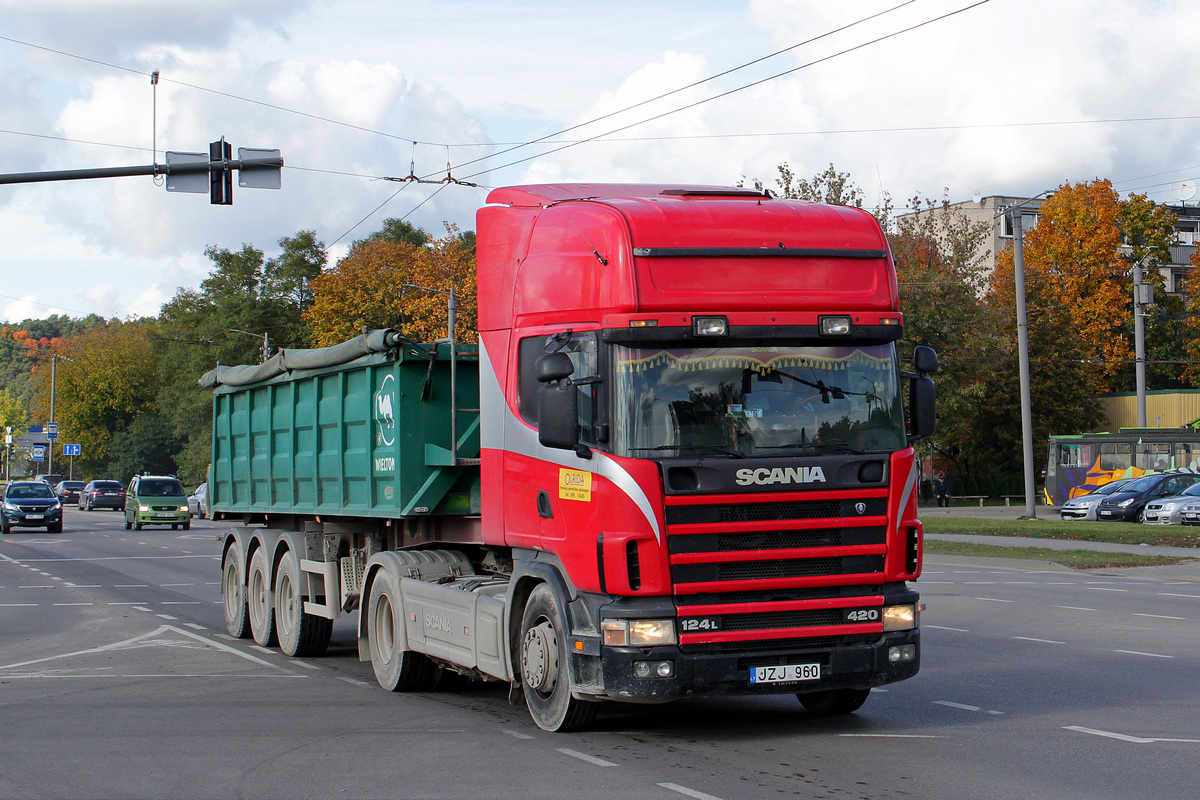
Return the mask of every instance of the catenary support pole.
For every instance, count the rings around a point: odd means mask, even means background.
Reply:
[[[1028,325],[1027,318],[1025,280],[1023,256],[1023,236],[1021,210],[1019,205],[1011,209],[1014,247],[1014,281],[1017,317],[1023,458],[1026,510],[1025,515],[1030,518],[1036,518],[1033,454]]]

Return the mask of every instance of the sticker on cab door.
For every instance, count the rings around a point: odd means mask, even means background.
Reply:
[[[592,476],[590,472],[560,468],[559,493],[559,498],[563,499],[590,502],[591,498],[591,490]]]

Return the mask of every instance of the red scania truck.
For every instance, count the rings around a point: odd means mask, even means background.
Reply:
[[[917,346],[911,371],[902,370],[895,347],[904,330],[890,248],[874,217],[858,209],[776,199],[762,192],[709,186],[565,184],[497,188],[477,217],[478,345],[417,343],[384,329],[328,349],[283,351],[265,365],[216,368],[200,381],[214,390],[214,448],[209,502],[216,517],[241,523],[223,534],[222,589],[228,631],[298,656],[323,652],[335,618],[358,609],[359,652],[388,690],[423,690],[444,670],[511,684],[542,729],[571,730],[588,725],[601,701],[652,703],[709,695],[794,693],[811,713],[851,713],[874,687],[913,676],[919,669],[919,597],[909,585],[921,571],[922,533],[913,442],[933,432],[935,353]]]

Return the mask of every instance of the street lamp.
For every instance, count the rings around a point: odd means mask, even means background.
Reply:
[[[264,332],[261,336],[262,340],[261,355],[263,364],[267,361],[270,353],[269,338],[269,332]],[[227,329],[227,332],[232,332],[241,333],[255,338],[259,338],[258,334],[245,331],[238,329]]]

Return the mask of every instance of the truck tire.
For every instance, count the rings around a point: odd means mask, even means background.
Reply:
[[[528,709],[535,723],[542,729],[553,732],[566,732],[582,730],[590,724],[595,716],[598,704],[579,700],[571,696],[566,631],[562,613],[549,586],[543,583],[537,586],[530,595],[522,616],[520,655],[521,682]]]
[[[230,636],[236,639],[245,639],[251,637],[247,599],[245,586],[240,579],[243,574],[241,550],[235,545],[228,549],[222,564],[222,594],[226,627]]]
[[[275,645],[277,641],[273,604],[271,600],[272,585],[270,577],[270,567],[265,550],[259,547],[251,558],[249,566],[247,585],[247,601],[252,635],[255,642],[261,646],[268,647]]]
[[[858,710],[866,701],[870,693],[870,689],[857,689],[848,688],[805,693],[798,693],[797,698],[808,712],[815,715],[830,716],[850,714]]]
[[[372,584],[367,607],[368,638],[371,661],[379,685],[389,691],[419,691],[431,689],[437,677],[437,671],[434,665],[425,655],[405,648],[406,634],[397,582],[392,574],[385,571],[378,574]]]
[[[324,653],[330,641],[332,630],[332,620],[303,612],[304,598],[300,590],[302,583],[301,571],[295,553],[290,550],[283,555],[277,569],[274,594],[277,635],[282,652],[293,657],[319,656]]]

